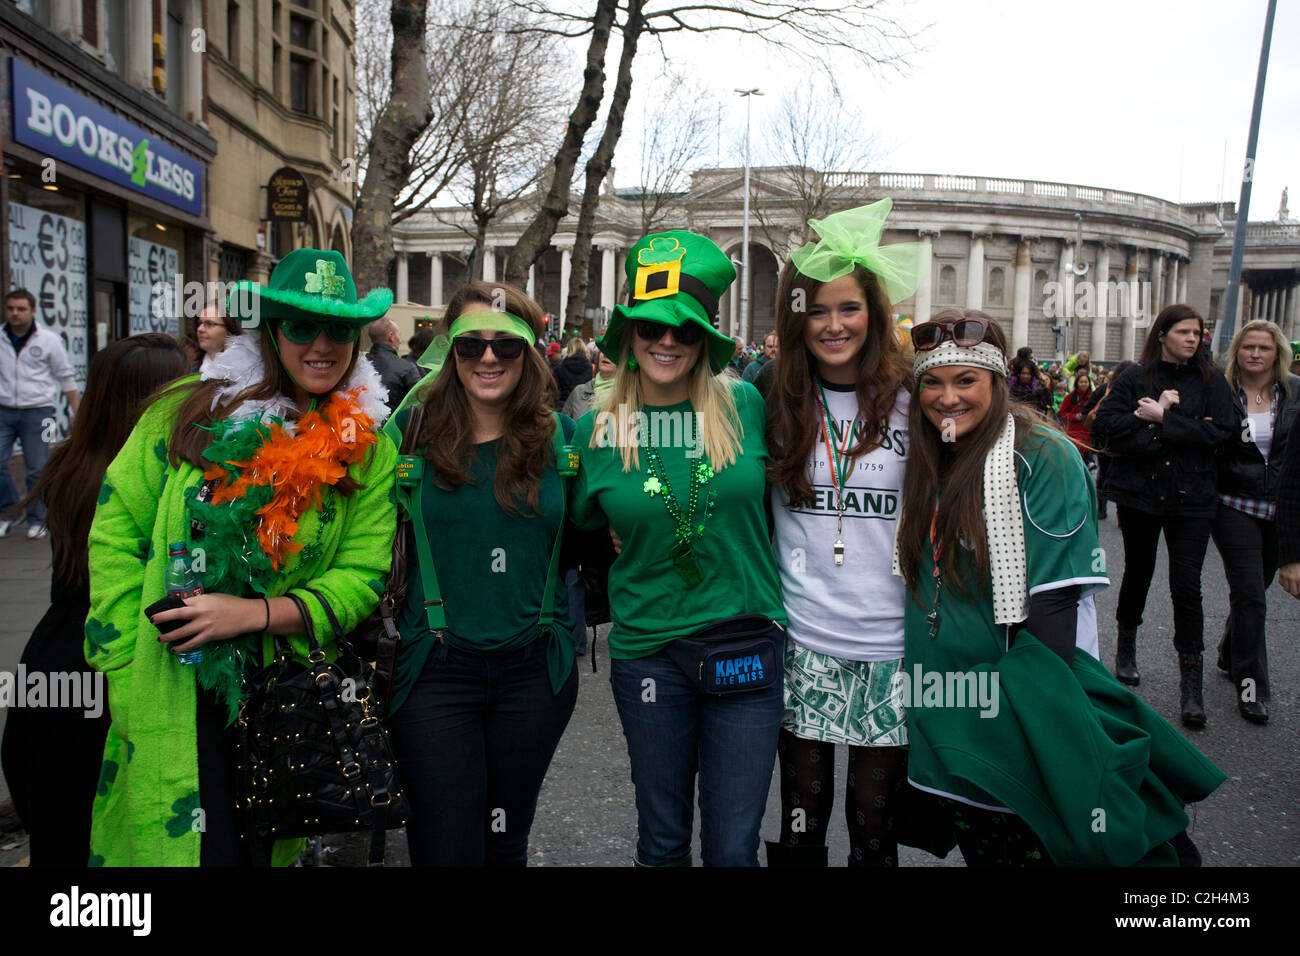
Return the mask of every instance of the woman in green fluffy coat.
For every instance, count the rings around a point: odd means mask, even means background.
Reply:
[[[388,310],[391,292],[379,289],[360,301],[340,254],[298,249],[281,261],[267,287],[242,284],[231,297],[232,309],[253,331],[235,339],[201,376],[171,386],[150,406],[107,472],[89,538],[91,607],[86,626],[86,660],[106,676],[112,720],[94,806],[90,854],[91,865],[240,865],[252,859],[235,814],[234,728],[243,674],[271,660],[273,634],[286,635],[296,654],[306,656],[303,619],[287,592],[297,589],[329,654],[333,654],[327,610],[306,588],[319,592],[347,632],[375,607],[390,563],[396,512],[392,494],[395,448],[377,431],[387,413],[380,380],[356,345],[360,327]],[[184,599],[183,606],[148,615],[149,606],[163,597],[168,545],[185,541],[203,578],[204,593]],[[272,862],[290,863],[301,841],[281,841],[272,848]],[[183,664],[177,653],[201,652],[198,664]]]

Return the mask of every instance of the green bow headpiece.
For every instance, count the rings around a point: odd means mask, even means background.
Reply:
[[[819,220],[809,220],[808,224],[817,232],[821,241],[808,243],[791,253],[791,259],[800,273],[821,282],[828,282],[851,273],[859,264],[873,274],[883,286],[891,304],[903,301],[916,291],[924,268],[922,243],[906,242],[880,246],[886,219],[892,208],[892,200],[887,198],[869,205],[836,213]]]

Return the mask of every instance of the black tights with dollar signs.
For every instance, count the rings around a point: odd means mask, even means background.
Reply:
[[[900,747],[850,747],[845,795],[845,813],[850,843],[849,866],[898,866],[898,826],[902,789],[906,785],[907,750]],[[834,802],[834,744],[800,738],[782,728],[778,742],[782,808],[781,845],[791,847],[824,845]]]

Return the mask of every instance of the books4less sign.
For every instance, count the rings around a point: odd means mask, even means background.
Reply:
[[[149,134],[13,57],[11,61],[11,86],[14,141],[30,147],[51,158],[92,173],[195,216],[202,216],[203,164],[152,138]]]

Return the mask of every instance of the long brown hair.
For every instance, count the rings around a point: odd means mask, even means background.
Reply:
[[[1161,335],[1166,333],[1175,325],[1190,318],[1198,321],[1198,329],[1204,327],[1204,319],[1196,309],[1182,302],[1167,306],[1159,312],[1151,327],[1145,342],[1140,362],[1144,369],[1147,383],[1151,389],[1157,389],[1156,370],[1158,364],[1163,358]],[[1188,363],[1200,371],[1203,383],[1208,385],[1217,368],[1202,337],[1194,354]]]
[[[231,416],[244,401],[265,400],[280,395],[292,397],[296,387],[272,342],[280,324],[275,320],[266,320],[258,337],[258,343],[264,372],[262,381],[243,390],[228,400],[213,407],[218,391],[229,384],[226,380],[209,380],[194,385],[177,412],[169,447],[169,461],[174,469],[183,461],[203,470],[212,464],[201,456],[212,440],[211,426]],[[359,347],[354,343],[348,364],[333,391],[346,385],[358,361]],[[362,486],[346,474],[333,487],[342,494],[351,495]]]
[[[550,450],[556,424],[552,410],[557,394],[556,382],[545,361],[530,344],[523,350],[521,379],[510,396],[504,414],[505,428],[499,441],[493,494],[504,512],[519,514],[521,501],[529,512],[536,513],[543,470],[553,464]],[[466,393],[454,366],[455,356],[449,352],[443,371],[417,395],[425,410],[417,445],[435,468],[434,482],[443,489],[456,489],[470,482],[470,472],[476,457],[472,413]],[[521,290],[503,283],[477,281],[458,289],[446,306],[445,319],[448,325],[471,305],[499,307],[527,322],[538,337],[544,328],[542,309]]]
[[[1036,426],[1054,427],[1049,419],[1010,397],[1003,375],[989,372],[993,378],[990,391],[990,405],[983,420],[958,441],[942,441],[942,435],[926,417],[920,400],[912,400],[909,411],[909,452],[897,538],[902,575],[916,599],[922,549],[927,545],[932,515],[935,520],[935,540],[944,542],[940,563],[944,584],[967,596],[982,588],[989,575],[988,550],[983,511],[984,465],[987,456],[1002,433],[1008,412],[1014,416],[1016,448],[1047,440],[1041,433],[1035,438]],[[1000,326],[982,311],[953,309],[940,312],[933,321],[950,322],[963,318],[982,318],[989,323],[982,341],[995,345],[1006,356],[1007,344]],[[968,546],[973,560],[958,560],[963,549],[957,543]]]
[[[820,427],[815,392],[816,360],[803,341],[808,308],[823,284],[798,272],[791,261],[786,263],[780,278],[776,302],[778,349],[775,374],[774,400],[769,400],[765,436],[771,460],[767,470],[768,481],[784,488],[791,507],[810,506],[814,498],[807,467]],[[877,448],[886,429],[899,387],[909,384],[909,371],[893,327],[891,303],[874,275],[859,265],[852,274],[864,294],[868,315],[867,338],[859,353],[855,391],[862,424],[861,436],[849,453],[855,459]]]
[[[187,373],[190,361],[179,343],[169,335],[150,332],[120,340],[95,353],[89,363],[86,388],[67,439],[54,448],[38,482],[22,504],[44,495],[56,576],[79,588],[88,582],[87,540],[105,470],[126,442],[149,398],[160,386]]]

